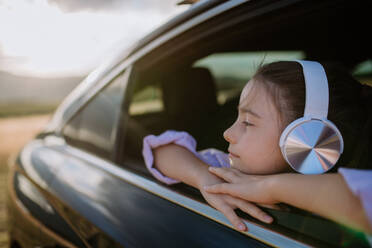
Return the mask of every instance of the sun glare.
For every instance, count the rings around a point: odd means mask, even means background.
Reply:
[[[57,6],[48,4],[47,0],[36,0],[32,1],[22,0],[0,2],[0,55],[8,59],[0,60],[0,70],[6,70],[19,73],[42,76],[55,75],[59,76],[68,75],[83,75],[99,64],[108,52],[116,47],[121,48],[128,46],[162,21],[165,17],[156,12],[146,13],[140,10],[136,11],[128,11],[122,14],[116,13],[83,11],[79,12],[63,12]]]

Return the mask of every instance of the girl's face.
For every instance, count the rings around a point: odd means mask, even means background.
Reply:
[[[280,132],[279,121],[279,114],[273,102],[272,98],[264,87],[251,80],[244,88],[241,94],[238,109],[239,112],[238,117],[234,124],[224,132],[224,137],[229,143],[229,158],[232,167],[249,174],[270,174],[277,173],[289,170],[289,167],[282,156],[279,145]]]

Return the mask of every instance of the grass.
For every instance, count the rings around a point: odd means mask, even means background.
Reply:
[[[50,115],[33,115],[29,116],[23,116],[8,118],[0,118],[0,189],[0,248],[8,247],[8,239],[6,223],[6,193],[8,169],[8,162],[9,158],[17,153],[22,147],[25,144],[35,136],[46,124],[50,117]]]
[[[34,115],[49,114],[53,112],[57,108],[57,104],[46,104],[28,103],[8,104],[2,103],[4,104],[0,104],[0,118],[12,117],[19,116]]]

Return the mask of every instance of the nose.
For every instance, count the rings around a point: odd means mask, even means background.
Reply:
[[[236,143],[236,139],[233,134],[233,130],[234,124],[227,129],[225,131],[223,135],[225,140],[231,144],[232,144]]]

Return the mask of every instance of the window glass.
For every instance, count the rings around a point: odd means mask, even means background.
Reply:
[[[127,105],[127,109],[124,111],[125,115],[122,116],[121,127],[121,131],[125,137],[124,144],[120,144],[123,146],[124,153],[122,155],[124,160],[126,161],[130,160],[131,162],[138,161],[142,164],[142,155],[141,151],[142,147],[142,141],[145,136],[149,134],[159,134],[167,125],[162,89],[161,78],[151,73],[140,73],[136,79],[133,85],[131,84],[127,99],[131,99]]]
[[[261,63],[269,63],[278,60],[291,60],[304,58],[304,53],[301,51],[269,51],[267,52],[243,52],[225,53],[213,54],[200,60],[196,61],[195,66],[200,66],[208,68],[211,72],[215,80],[217,88],[217,97],[219,104],[223,104],[239,93],[246,83],[253,75]]]
[[[354,77],[362,83],[365,84],[372,86],[372,60],[368,59],[370,60],[366,60],[358,64],[354,69],[353,73],[352,73]]]
[[[105,158],[111,158],[113,147],[115,143],[116,127],[119,118],[122,99],[123,99],[123,81],[122,74],[113,80],[110,84],[103,89],[96,95],[68,122],[63,131],[63,133],[68,143]]]
[[[133,95],[133,98],[130,105],[129,109],[129,113],[131,116],[142,115],[148,113],[154,113],[163,111],[164,109],[162,98],[162,93],[161,88],[157,85],[148,85],[141,89]]]

